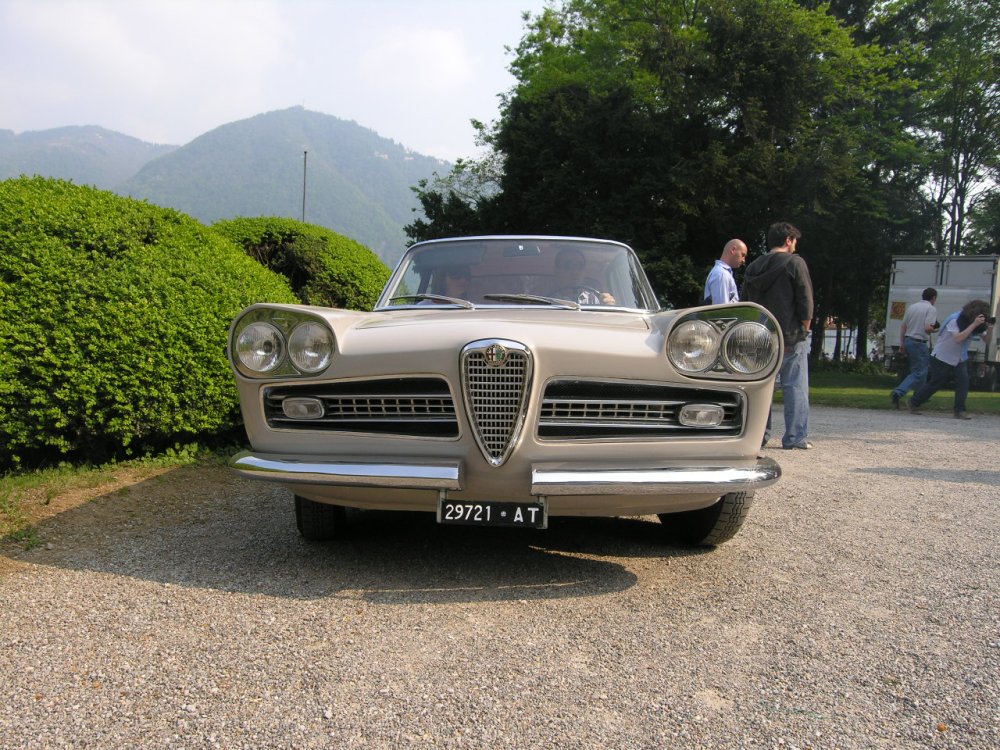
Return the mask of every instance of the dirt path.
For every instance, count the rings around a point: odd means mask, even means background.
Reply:
[[[28,552],[9,545],[0,551],[0,742],[3,748],[71,747],[604,748],[1000,748],[1000,540],[1000,417],[967,422],[899,413],[815,408],[812,427],[813,451],[769,450],[786,472],[779,485],[760,493],[743,533],[712,552],[664,545],[655,519],[559,520],[542,533],[438,527],[425,516],[362,513],[350,538],[334,545],[310,545],[297,537],[289,496],[277,487],[240,480],[220,467],[198,467],[118,479],[121,483],[53,501],[38,528],[40,544]]]

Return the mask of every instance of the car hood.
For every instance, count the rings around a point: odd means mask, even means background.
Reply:
[[[499,327],[538,326],[589,326],[616,329],[649,330],[648,315],[631,312],[578,310],[544,307],[524,309],[479,309],[415,310],[369,313],[356,321],[353,327],[360,330],[402,327],[435,327],[459,325],[495,325]]]
[[[663,334],[667,318],[673,319],[674,313],[650,314],[621,311],[589,311],[546,308],[538,309],[450,309],[444,310],[415,310],[363,313],[348,313],[330,310],[325,316],[335,333],[339,353],[348,357],[423,354],[452,352],[471,342],[487,339],[504,339],[518,342],[530,347],[579,352],[599,350],[609,353],[633,354],[638,350],[660,349],[662,344],[639,345]]]

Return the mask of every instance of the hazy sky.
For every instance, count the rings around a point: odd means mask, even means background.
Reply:
[[[522,11],[541,12],[546,0],[0,0],[0,128],[20,132],[72,125],[97,125],[151,142],[181,145],[218,126],[264,112],[296,106],[354,121],[423,154],[451,160],[477,154],[470,118],[489,122],[497,118],[498,95],[513,86],[505,45],[515,48],[523,33]]]

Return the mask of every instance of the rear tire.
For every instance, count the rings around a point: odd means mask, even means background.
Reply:
[[[736,492],[726,494],[714,504],[705,508],[692,511],[659,514],[659,518],[669,538],[682,544],[693,546],[713,546],[726,542],[737,534],[746,519],[754,497],[754,492]]]
[[[320,503],[295,495],[295,511],[297,527],[302,537],[310,541],[327,541],[342,535],[346,523],[345,518],[345,510],[342,506]]]

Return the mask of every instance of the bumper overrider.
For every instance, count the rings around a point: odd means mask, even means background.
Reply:
[[[753,491],[776,483],[781,475],[780,467],[774,460],[764,457],[736,466],[707,465],[678,467],[652,467],[623,469],[583,467],[562,463],[538,463],[531,467],[530,495],[536,496],[619,495],[680,495],[715,494],[720,496],[732,492]],[[230,459],[230,465],[238,474],[250,478],[294,485],[311,485],[430,490],[453,492],[465,490],[462,461],[387,462],[383,461],[314,461],[264,455],[244,451]]]

